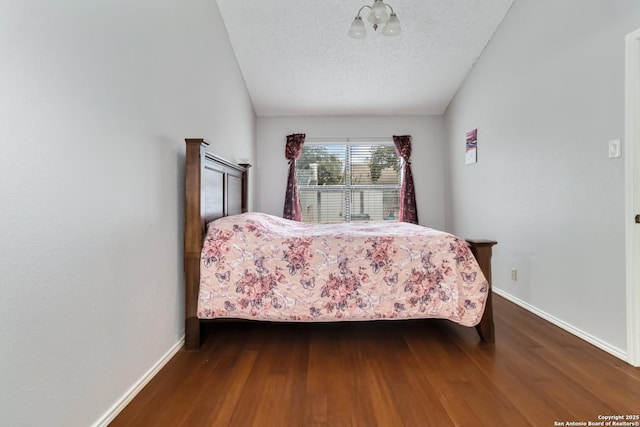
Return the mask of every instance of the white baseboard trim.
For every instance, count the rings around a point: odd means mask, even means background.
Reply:
[[[493,292],[501,296],[528,311],[538,316],[597,347],[606,352],[628,363],[627,353],[624,351],[603,341],[584,331],[539,309],[528,303],[500,289],[493,288]]]
[[[183,348],[185,340],[184,334],[178,342],[174,345],[135,383],[133,385],[102,417],[91,426],[93,427],[107,427],[115,418],[166,364],[177,352]]]

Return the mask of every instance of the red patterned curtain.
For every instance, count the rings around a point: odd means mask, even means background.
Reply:
[[[397,154],[404,160],[403,173],[403,178],[400,193],[400,200],[399,221],[418,224],[418,219],[416,203],[414,182],[412,174],[410,158],[411,152],[411,135],[397,136],[393,135],[393,138]]]
[[[285,151],[285,156],[289,161],[289,169],[285,199],[283,218],[290,219],[298,221],[302,221],[301,213],[301,209],[298,190],[296,171],[296,160],[301,154],[305,139],[306,134],[293,134],[287,136]]]

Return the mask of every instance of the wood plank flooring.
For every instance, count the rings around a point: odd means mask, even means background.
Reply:
[[[306,426],[556,426],[569,422],[599,422],[598,415],[640,415],[640,371],[494,294],[496,344],[481,343],[474,329],[439,320],[322,324],[221,323],[205,325],[205,336],[201,351],[180,351],[117,417],[110,426]]]

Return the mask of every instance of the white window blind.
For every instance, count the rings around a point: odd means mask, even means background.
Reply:
[[[399,209],[399,194],[401,182],[401,162],[392,144],[335,144],[327,145],[306,143],[303,148],[301,157],[297,159],[296,165],[303,223],[329,223],[375,221],[396,221]]]

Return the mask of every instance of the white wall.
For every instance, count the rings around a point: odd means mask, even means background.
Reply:
[[[182,234],[184,137],[205,137],[213,143],[213,150],[230,159],[247,158],[255,162],[255,116],[214,0],[169,1],[77,0],[11,0],[0,2],[0,242],[0,426],[88,426],[97,420],[183,336]]]
[[[565,324],[615,354],[623,357],[626,351],[624,237],[624,159],[608,159],[608,140],[622,137],[624,130],[624,36],[640,26],[640,2],[633,0],[517,0],[444,116],[448,141],[447,224],[455,233],[497,239],[499,243],[494,252],[493,276],[496,288]],[[478,127],[479,164],[464,166],[464,132]],[[518,282],[510,281],[511,267],[518,268]]]
[[[444,137],[443,120],[441,116],[322,116],[314,117],[305,116],[301,117],[257,117],[257,165],[254,172],[257,176],[256,193],[256,210],[266,213],[281,216],[283,212],[288,166],[284,153],[286,135],[293,133],[305,133],[308,138],[351,137],[388,137],[407,134],[412,135],[412,169],[416,186],[416,195],[418,214],[420,224],[438,229],[444,228],[444,186],[443,145]]]

